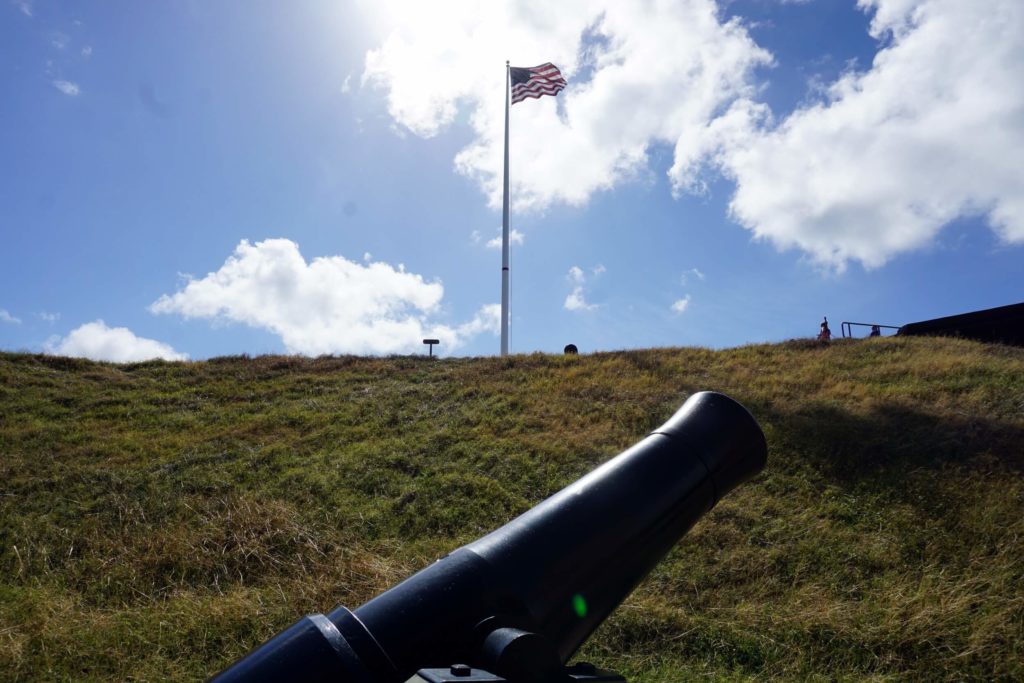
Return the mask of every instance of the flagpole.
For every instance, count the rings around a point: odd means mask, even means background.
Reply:
[[[502,247],[502,281],[501,304],[501,356],[508,356],[509,314],[509,280],[510,276],[509,231],[509,112],[510,108],[509,97],[510,75],[509,61],[506,60],[506,80],[505,87],[506,93],[505,114],[503,206]]]

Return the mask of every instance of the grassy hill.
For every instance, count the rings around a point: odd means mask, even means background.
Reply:
[[[896,338],[820,344],[801,341],[724,350],[659,349],[571,357],[536,355],[480,359],[231,357],[202,362],[119,365],[24,354],[0,354],[0,680],[196,680],[212,674],[304,613],[357,605],[446,552],[498,526],[641,438],[698,389],[721,390],[745,404],[762,424],[769,442],[769,467],[705,517],[589,642],[580,656],[626,674],[631,681],[739,680],[1024,680],[1024,350],[962,341]]]

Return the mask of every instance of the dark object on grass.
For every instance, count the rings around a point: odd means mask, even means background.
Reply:
[[[423,345],[429,345],[429,356],[432,357],[432,353],[433,345],[440,343],[438,339],[423,339]]]
[[[1010,305],[908,324],[903,326],[898,330],[897,335],[962,337],[979,341],[1024,346],[1024,303]]]
[[[755,419],[739,404],[723,394],[704,392],[692,396],[668,421],[637,444],[497,530],[448,555],[353,611],[340,606],[328,615],[308,615],[249,654],[215,679],[220,683],[288,680],[351,683],[400,683],[408,680],[438,683],[455,680],[533,683],[625,680],[584,664],[563,668],[573,654],[669,550],[725,494],[763,469],[767,455],[766,441]]]
[[[564,354],[569,355],[578,355],[578,349],[575,345],[570,343],[564,347]]]

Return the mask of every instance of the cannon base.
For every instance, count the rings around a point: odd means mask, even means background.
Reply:
[[[492,674],[482,669],[474,668],[464,665],[454,665],[448,668],[422,669],[406,683],[511,683],[509,679]],[[564,678],[560,679],[557,683],[626,683],[626,679],[619,675],[612,672],[599,669],[587,663],[579,663],[570,667],[564,668]]]

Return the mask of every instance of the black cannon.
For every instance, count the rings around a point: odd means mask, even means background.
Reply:
[[[668,421],[643,440],[497,530],[453,552],[355,610],[339,607],[328,614],[307,615],[214,678],[217,683],[276,681],[332,681],[340,683],[382,683],[472,681],[547,683],[578,681],[624,681],[621,677],[585,664],[565,667],[571,656],[671,548],[722,496],[763,469],[767,455],[766,441],[755,419],[739,404],[723,394],[704,392],[692,396]]]

